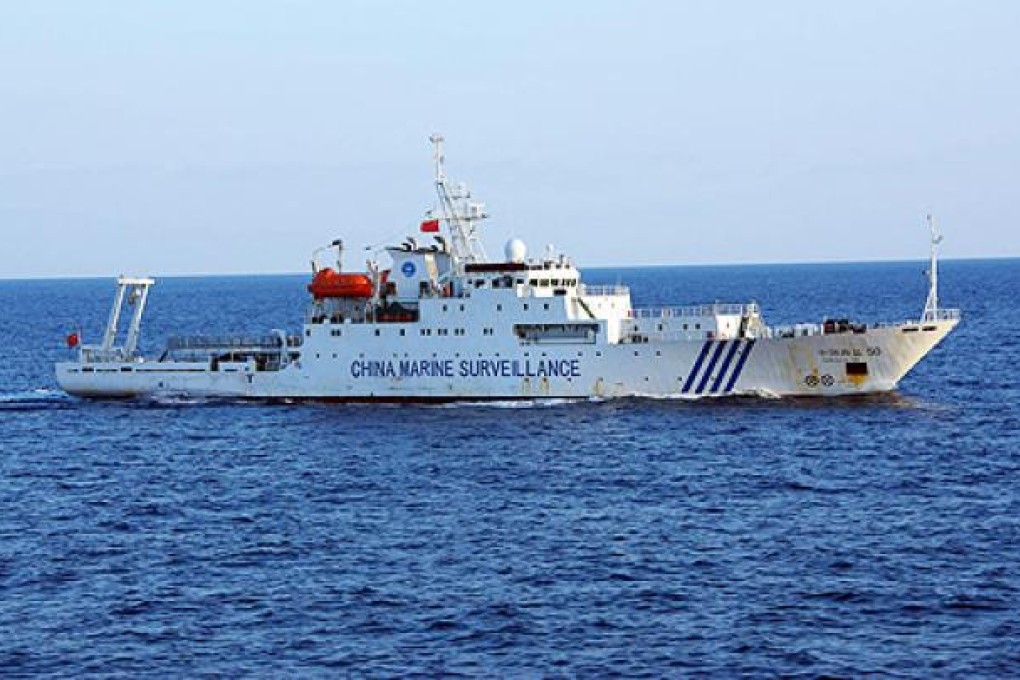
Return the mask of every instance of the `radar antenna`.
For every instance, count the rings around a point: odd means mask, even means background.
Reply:
[[[451,187],[445,172],[443,149],[444,137],[436,132],[429,137],[433,147],[433,154],[435,174],[435,184],[440,206],[440,219],[446,222],[449,227],[451,236],[451,253],[459,264],[487,261],[479,235],[478,223],[489,216],[484,211],[484,204],[470,201],[471,194],[466,185],[462,183]]]
[[[937,248],[944,238],[937,231],[934,219],[931,214],[927,214],[926,219],[930,232],[930,262],[928,271],[929,285],[929,291],[921,321],[936,321],[939,315],[938,302],[938,257]]]

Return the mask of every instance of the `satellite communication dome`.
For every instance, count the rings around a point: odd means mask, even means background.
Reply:
[[[516,263],[524,262],[527,252],[527,248],[525,243],[519,238],[511,238],[506,244],[504,249],[505,255],[508,261]]]

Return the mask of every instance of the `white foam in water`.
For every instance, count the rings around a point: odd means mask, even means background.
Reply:
[[[631,398],[636,399],[643,399],[655,401],[695,401],[710,398],[710,395],[701,395],[686,393],[663,394],[634,392],[627,395]]]
[[[761,399],[772,400],[778,400],[782,399],[782,396],[770,390],[763,388],[758,388],[751,390],[738,392],[737,394],[744,396],[750,396]]]
[[[56,390],[39,388],[40,389],[18,391],[6,393],[0,393],[0,403],[14,404],[27,403],[57,403],[70,401],[71,397],[60,390]]]
[[[558,398],[544,399],[466,401],[460,401],[436,405],[437,408],[484,408],[507,409],[525,409],[532,408],[553,407],[585,401],[584,399]]]
[[[190,394],[186,392],[158,391],[144,397],[144,401],[158,405],[174,406],[179,405],[193,405],[206,403],[210,401],[210,398],[199,395]]]

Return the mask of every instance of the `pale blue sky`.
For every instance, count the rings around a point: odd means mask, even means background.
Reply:
[[[946,257],[1020,256],[1020,2],[922,0],[830,2],[329,2],[297,1],[51,2],[3,2],[0,17],[0,277],[302,271],[313,248],[340,235],[353,247],[411,231],[432,198],[429,132],[445,132],[450,176],[467,181],[490,208],[486,245],[495,254],[511,233],[526,239],[534,253],[552,241],[583,266],[922,258],[926,251],[923,213],[933,211],[946,234]]]

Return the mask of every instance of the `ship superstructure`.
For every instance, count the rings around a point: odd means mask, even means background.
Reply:
[[[452,184],[446,177],[442,137],[433,134],[434,180],[438,201],[415,235],[387,248],[361,272],[343,271],[343,242],[339,239],[313,254],[309,307],[299,334],[275,329],[260,337],[172,337],[160,357],[144,358],[137,350],[142,314],[153,279],[122,277],[101,344],[77,346],[77,359],[56,365],[57,380],[65,391],[79,396],[128,397],[162,394],[268,399],[304,399],[350,401],[446,401],[643,396],[699,398],[744,394],[830,396],[888,391],[959,322],[959,312],[938,307],[936,246],[940,240],[931,222],[930,292],[920,321],[872,325],[834,319],[782,328],[768,327],[755,303],[634,309],[627,286],[589,286],[569,257],[551,250],[532,258],[519,238],[506,242],[503,259],[489,260],[483,248],[479,226],[488,216],[464,184]],[[124,304],[135,306],[124,344],[115,343]],[[324,250],[337,248],[336,267],[319,265]]]

